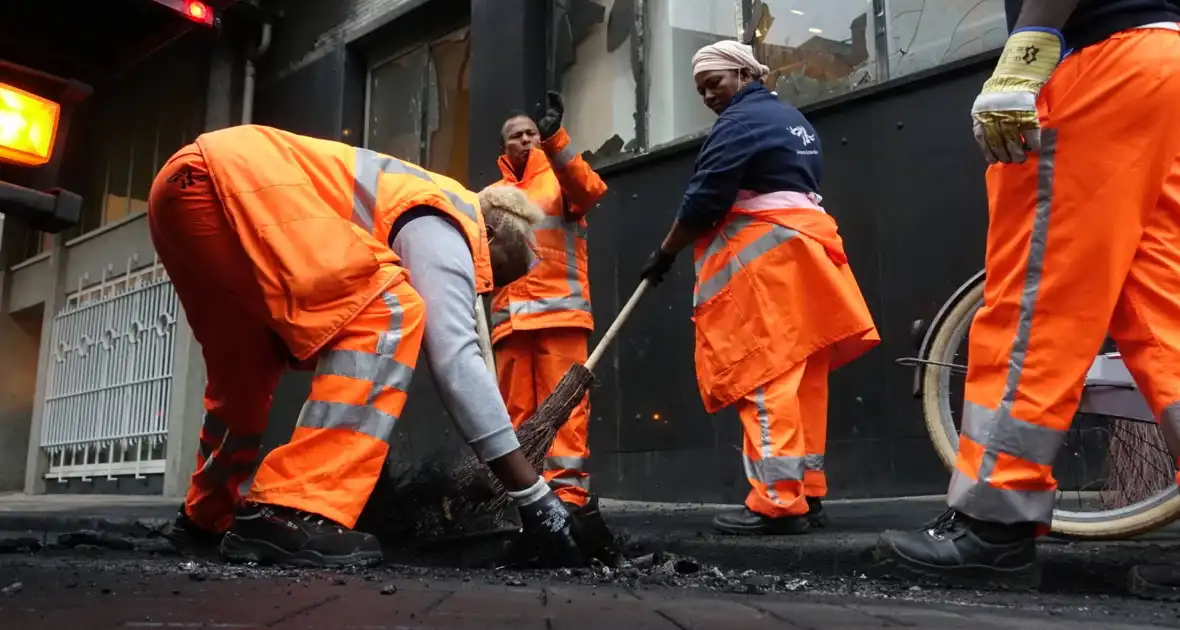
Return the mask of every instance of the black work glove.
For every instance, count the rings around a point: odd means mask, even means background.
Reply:
[[[527,562],[549,568],[585,566],[586,562],[580,550],[578,538],[581,534],[581,526],[552,491],[548,491],[542,498],[528,505],[518,507],[523,528],[522,537],[512,554],[518,562]]]
[[[561,127],[564,111],[564,104],[560,93],[553,91],[547,91],[547,105],[542,116],[537,123],[537,127],[542,141],[547,140],[555,134]]]
[[[670,269],[676,257],[676,254],[666,252],[661,249],[656,249],[650,256],[641,273],[641,279],[647,279],[652,285],[658,285]]]

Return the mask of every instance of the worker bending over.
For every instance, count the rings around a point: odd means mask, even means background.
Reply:
[[[1009,0],[1006,5],[1011,33],[993,75],[985,84],[972,109],[976,137],[988,162],[989,224],[986,254],[986,302],[974,318],[969,339],[968,369],[958,455],[948,493],[949,511],[919,532],[884,532],[877,552],[896,572],[932,576],[951,584],[1033,586],[1039,581],[1034,538],[1049,531],[1057,492],[1052,467],[1078,407],[1086,374],[1109,332],[1156,416],[1173,457],[1180,456],[1180,205],[1180,3],[1175,0]],[[1132,572],[1131,591],[1180,597],[1180,567],[1139,567]]]
[[[202,350],[208,375],[197,468],[171,536],[181,547],[220,544],[221,555],[232,561],[335,566],[380,561],[383,551],[374,536],[352,530],[383,468],[394,426],[402,412],[420,348],[424,347],[442,399],[468,443],[510,492],[520,510],[525,536],[547,562],[577,564],[576,523],[523,456],[494,380],[479,352],[474,306],[476,295],[524,275],[532,261],[528,234],[541,215],[518,191],[506,187],[488,188],[477,196],[450,179],[380,153],[249,124],[204,134],[170,158],[153,183],[148,204],[152,238]],[[237,490],[253,470],[275,387],[285,366],[293,362],[314,363],[316,374],[290,441],[262,459],[243,503]]]
[[[880,343],[876,329],[847,261],[834,219],[820,205],[819,187],[822,165],[819,138],[802,113],[778,100],[761,82],[769,70],[755,59],[749,46],[731,40],[703,47],[693,58],[694,79],[705,104],[719,115],[698,156],[694,171],[671,231],[650,258],[641,276],[659,283],[681,249],[694,242],[695,287],[693,299],[696,343],[695,356],[698,385],[707,411],[713,413],[735,403],[744,427],[744,465],[751,487],[744,511],[717,516],[713,524],[719,531],[735,534],[797,534],[824,523],[821,498],[828,492],[823,463],[827,424],[828,373]]]
[[[498,286],[492,301],[492,332],[500,387],[514,425],[519,427],[549,395],[572,365],[586,362],[588,339],[593,327],[589,289],[586,215],[606,192],[606,185],[571,145],[570,138],[562,126],[563,103],[559,93],[549,92],[546,112],[536,124],[527,114],[517,114],[506,120],[501,129],[502,153],[498,163],[503,179],[497,183],[521,189],[546,215],[533,233],[540,261],[526,276],[506,286]],[[560,499],[584,521],[592,521],[604,528],[596,500],[592,500],[585,466],[588,455],[589,398],[587,394],[560,429],[546,458],[543,474]]]

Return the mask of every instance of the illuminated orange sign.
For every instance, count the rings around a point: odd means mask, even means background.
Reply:
[[[52,153],[60,116],[60,104],[9,85],[0,83],[0,160],[31,166],[39,166],[48,162]]]

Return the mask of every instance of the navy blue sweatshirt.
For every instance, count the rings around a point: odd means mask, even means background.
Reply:
[[[687,187],[677,218],[681,225],[696,231],[705,231],[717,223],[733,206],[740,189],[760,194],[782,191],[818,193],[822,167],[822,156],[817,133],[800,111],[782,102],[762,84],[754,82],[739,91],[714,124],[697,157],[694,174]]]
[[[1079,5],[1062,30],[1067,49],[1076,50],[1099,42],[1120,31],[1156,22],[1180,22],[1180,0],[1081,0]],[[1013,30],[1023,4],[1023,0],[1004,0],[1009,31]]]

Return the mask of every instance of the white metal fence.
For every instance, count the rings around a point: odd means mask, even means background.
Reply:
[[[141,476],[163,472],[169,419],[168,412],[172,381],[172,362],[178,303],[171,284],[158,260],[151,266],[133,271],[137,258],[129,258],[125,272],[111,278],[113,267],[108,267],[100,284],[83,289],[86,278],[79,278],[79,290],[67,297],[65,307],[53,317],[52,351],[40,445],[51,461],[47,477],[62,482],[74,477],[86,481],[98,475],[111,479],[126,475]]]

